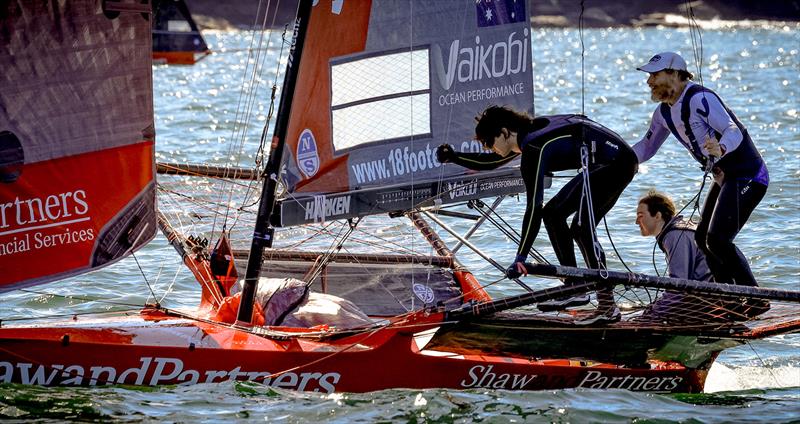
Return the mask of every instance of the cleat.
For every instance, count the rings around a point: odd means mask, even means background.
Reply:
[[[545,312],[565,310],[567,308],[585,305],[590,302],[590,298],[588,294],[551,300],[538,303],[537,307],[540,311]]]
[[[620,321],[621,317],[620,311],[615,305],[615,307],[601,311],[599,310],[584,318],[576,319],[573,324],[584,326],[598,325],[611,324]]]

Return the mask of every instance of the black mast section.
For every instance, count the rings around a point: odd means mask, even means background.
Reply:
[[[294,25],[294,33],[281,95],[269,159],[265,167],[263,187],[251,245],[237,319],[238,324],[250,324],[252,318],[253,304],[262,262],[263,250],[272,246],[274,230],[269,221],[274,209],[276,188],[289,120],[304,42],[307,33],[308,23],[310,17],[312,0],[301,0],[298,8],[297,15]]]

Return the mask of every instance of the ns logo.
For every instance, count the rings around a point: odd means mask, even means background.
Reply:
[[[296,159],[298,167],[303,174],[308,178],[312,177],[318,172],[320,165],[320,161],[316,142],[313,134],[310,129],[305,129],[299,136],[296,153]]]

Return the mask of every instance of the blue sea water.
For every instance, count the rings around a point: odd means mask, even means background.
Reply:
[[[225,383],[184,387],[146,388],[116,387],[80,388],[44,388],[0,384],[0,418],[24,421],[99,420],[192,422],[196,421],[477,422],[800,422],[800,334],[769,338],[724,352],[710,372],[705,395],[657,395],[617,391],[572,390],[525,393],[488,390],[390,390],[366,394],[311,394],[278,390],[251,383]],[[644,73],[634,70],[656,52],[673,49],[682,53],[704,85],[716,90],[746,125],[770,168],[770,190],[737,239],[762,286],[800,290],[800,57],[800,24],[760,24],[703,29],[701,46],[685,28],[625,28],[584,30],[584,83],[581,77],[581,43],[577,29],[534,29],[532,44],[535,64],[535,110],[537,114],[581,112],[611,128],[632,144],[642,137],[655,106],[650,100]],[[266,36],[261,56],[247,55],[253,32],[208,32],[205,37],[215,53],[194,66],[154,66],[154,83],[158,160],[199,163],[239,162],[252,167],[262,129],[269,114],[269,88],[282,77],[280,32]],[[3,294],[0,317],[5,323],[16,319],[118,309],[114,303],[141,305],[151,295],[144,278],[165,306],[190,308],[198,304],[198,288],[161,236],[135,256],[103,270],[26,292]],[[634,223],[637,198],[651,186],[670,193],[682,207],[699,191],[702,175],[681,145],[669,140],[655,158],[647,162],[607,218],[609,233],[599,231],[600,240],[610,255],[610,268],[622,269],[616,254],[610,250],[611,240],[632,270],[653,273],[654,265],[663,273],[663,257],[653,253],[653,240],[641,237]],[[501,264],[512,260],[515,248],[487,227],[474,235]],[[462,259],[482,282],[498,280],[497,270],[468,255]],[[375,231],[389,238],[408,230],[407,225],[389,219],[372,224]],[[510,200],[502,206],[516,227],[525,206],[522,201]],[[507,283],[490,287],[492,295],[512,294],[519,289]],[[258,78],[247,77],[244,71],[262,63],[265,72]],[[549,258],[553,256],[543,235],[535,246]],[[258,93],[254,100],[241,95],[242,87],[254,88]],[[244,155],[229,149],[231,145],[244,144]],[[696,61],[702,49],[702,64],[697,72]]]

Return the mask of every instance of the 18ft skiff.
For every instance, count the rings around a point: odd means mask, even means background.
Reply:
[[[170,310],[154,303],[136,311],[0,326],[0,382],[51,385],[139,384],[152,385],[251,380],[282,388],[324,392],[436,387],[535,390],[579,387],[664,392],[699,392],[718,352],[746,341],[799,330],[798,292],[731,286],[624,273],[551,266],[543,258],[529,270],[542,278],[580,277],[586,284],[537,290],[518,280],[524,294],[493,299],[455,255],[464,248],[495,262],[469,239],[483,226],[493,224],[512,241],[516,236],[496,211],[503,198],[525,190],[516,163],[481,174],[442,165],[435,158],[435,146],[447,142],[466,152],[481,148],[472,138],[473,117],[489,102],[529,109],[533,102],[530,23],[524,2],[421,1],[300,2],[268,161],[264,169],[155,164],[149,6],[134,2],[83,0],[45,5],[4,3],[0,57],[6,66],[0,97],[0,174],[0,245],[1,291],[46,283],[114,263],[147,244],[160,226],[203,291],[197,310]],[[532,312],[534,304],[566,295],[593,292],[600,285],[612,285],[626,310],[623,322],[601,327],[577,327],[572,320],[590,310],[556,313]],[[686,292],[699,300],[676,316],[693,316],[693,322],[648,322],[645,307],[662,289]],[[248,207],[212,215],[229,218],[223,226],[183,220],[206,213],[207,205],[253,204],[256,183],[263,183],[253,226],[242,235]],[[388,242],[370,216],[387,215],[403,220],[404,243]],[[734,307],[745,299],[769,299],[772,309],[752,320]],[[293,237],[281,237],[275,228],[297,227]],[[175,206],[176,195],[191,200],[191,206]],[[159,174],[159,213],[156,209],[156,169]],[[229,237],[236,248],[245,237],[250,249],[230,248]],[[437,232],[449,233],[450,246]]]

